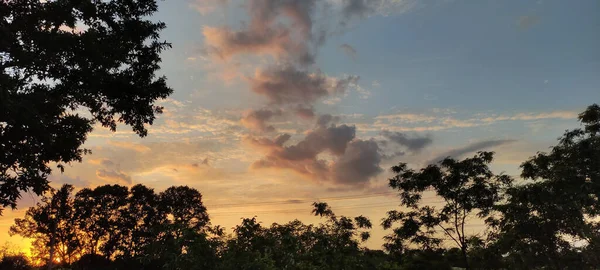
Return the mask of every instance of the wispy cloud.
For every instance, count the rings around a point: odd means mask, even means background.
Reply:
[[[338,47],[345,53],[345,54],[353,60],[356,60],[357,58],[357,52],[355,48],[348,44],[343,44]]]
[[[503,145],[510,143],[515,142],[515,140],[485,140],[487,141],[482,141],[469,144],[465,146],[451,150],[447,152],[441,154],[426,163],[431,164],[436,163],[448,157],[455,158],[460,158],[467,154],[482,150],[488,149]]]
[[[519,113],[511,115],[487,115],[483,114],[462,119],[457,117],[452,114],[424,114],[402,113],[375,116],[376,122],[370,126],[375,130],[380,129],[387,129],[393,131],[434,131],[458,128],[467,128],[484,126],[496,124],[501,122],[516,121],[530,121],[550,119],[577,119],[577,113],[573,111],[555,111],[553,112],[531,113]]]
[[[126,141],[109,141],[109,145],[110,145],[121,148],[132,150],[143,153],[148,152],[152,149],[144,145],[130,142]]]
[[[433,141],[431,137],[427,135],[425,136],[410,136],[406,134],[398,132],[394,132],[386,130],[381,131],[381,135],[388,140],[396,144],[406,147],[410,151],[417,152],[421,150],[430,145]]]
[[[193,0],[191,4],[190,2],[190,7],[191,7],[199,12],[200,14],[205,15],[209,14],[213,12],[220,7],[222,7],[228,4],[229,0]]]
[[[96,171],[96,176],[99,178],[108,182],[117,183],[124,185],[131,185],[132,183],[132,178],[128,175],[122,172],[118,171],[108,170],[104,169],[100,169]]]

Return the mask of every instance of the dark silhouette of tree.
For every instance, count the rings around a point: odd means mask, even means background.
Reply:
[[[159,194],[159,198],[158,209],[160,213],[165,219],[166,223],[175,229],[175,234],[177,234],[177,230],[187,228],[200,231],[208,225],[209,219],[206,208],[202,202],[202,195],[198,190],[185,186],[175,186],[167,189]]]
[[[325,223],[314,225],[307,225],[298,220],[283,224],[274,223],[269,227],[264,227],[257,221],[256,217],[243,219],[241,224],[235,227],[233,237],[226,242],[226,246],[222,256],[223,269],[332,269],[369,269],[368,265],[382,262],[374,261],[372,257],[365,255],[360,245],[367,237],[366,230],[371,228],[371,222],[363,216],[352,218],[341,216],[336,216],[326,203],[314,203],[313,213],[326,219]]]
[[[62,171],[65,163],[81,160],[83,155],[90,151],[80,148],[96,123],[115,131],[118,123],[129,124],[138,135],[143,136],[147,135],[146,125],[154,123],[155,115],[162,112],[162,108],[155,105],[156,101],[167,97],[172,91],[166,84],[165,78],[155,76],[160,60],[159,53],[171,45],[159,40],[159,32],[165,28],[165,23],[149,21],[148,17],[158,10],[156,0],[117,1],[64,0],[60,1],[14,0],[0,1],[0,207],[15,207],[21,192],[30,190],[39,195],[49,188],[47,177],[51,172],[50,164],[57,164]]]
[[[154,241],[158,232],[159,225],[164,221],[157,208],[158,204],[158,197],[151,188],[139,184],[132,187],[129,194],[127,206],[122,212],[122,225],[121,229],[122,233],[127,234],[123,237],[124,241],[120,248],[125,258],[132,258],[146,255],[145,252],[150,244]]]
[[[469,243],[469,236],[465,229],[470,217],[477,216],[481,218],[488,216],[496,205],[502,198],[503,190],[511,184],[512,180],[509,176],[493,174],[488,166],[493,161],[493,152],[480,152],[473,157],[459,161],[451,158],[446,158],[437,165],[430,165],[418,171],[408,169],[407,164],[403,163],[393,167],[392,171],[396,174],[389,182],[391,188],[398,190],[402,206],[408,207],[408,211],[388,211],[388,217],[383,220],[382,224],[385,229],[392,228],[396,222],[401,224],[394,229],[392,234],[386,237],[387,242],[386,247],[390,252],[401,253],[411,245],[416,245],[425,250],[433,250],[438,249],[444,237],[450,240],[461,250],[463,261],[462,267],[469,269],[468,257]],[[438,207],[426,205],[422,206],[420,202],[425,192],[430,192],[442,200],[442,204]]]
[[[539,153],[522,164],[522,178],[534,181],[508,189],[508,202],[499,207],[502,217],[488,220],[489,224],[496,229],[497,244],[502,251],[507,254],[507,259],[514,265],[529,269],[575,269],[592,268],[581,264],[599,265],[600,259],[597,251],[600,238],[600,228],[597,219],[600,213],[600,106],[593,104],[578,116],[583,128],[566,131],[549,153]],[[574,247],[575,242],[584,247]]]
[[[29,262],[26,256],[22,255],[11,255],[9,256],[3,256],[0,260],[0,269],[19,270],[28,270],[33,269],[29,263]]]
[[[196,269],[214,260],[216,256],[216,248],[214,248],[218,241],[213,241],[213,231],[210,227],[207,210],[202,201],[202,195],[198,190],[185,186],[173,186],[158,194],[158,199],[156,207],[160,222],[157,226],[151,227],[154,239],[146,248],[145,252],[148,256],[144,263],[151,265],[160,265],[166,269]],[[200,250],[209,251],[215,251],[212,253],[192,253]]]
[[[75,198],[75,209],[76,226],[79,231],[84,232],[82,239],[84,248],[88,254],[101,254],[109,259],[113,258],[127,235],[127,231],[122,230],[128,227],[124,225],[123,212],[127,205],[128,200],[128,188],[123,186],[115,185],[105,185],[90,189],[83,189],[76,193]]]
[[[20,219],[15,219],[15,225],[11,226],[10,231],[11,235],[19,235],[26,238],[30,238],[34,239],[32,253],[40,259],[51,265],[57,257],[61,262],[70,263],[74,261],[80,254],[80,244],[74,224],[74,217],[73,200],[70,196],[74,188],[70,185],[64,185],[57,191],[52,190],[49,195],[42,198],[42,202],[27,210],[24,218]]]

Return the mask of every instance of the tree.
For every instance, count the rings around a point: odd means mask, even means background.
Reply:
[[[159,226],[164,220],[160,215],[158,209],[158,197],[151,188],[139,184],[132,187],[129,194],[127,207],[122,213],[122,233],[128,234],[122,238],[126,239],[121,247],[124,258],[131,258],[143,255],[149,245],[155,240],[157,232],[156,231]]]
[[[161,60],[158,54],[171,45],[159,40],[159,32],[166,27],[163,22],[152,22],[146,18],[158,10],[156,0],[106,1],[76,0],[49,1],[29,0],[0,1],[0,211],[7,206],[14,208],[21,192],[30,190],[39,195],[49,188],[47,177],[51,172],[50,164],[55,164],[63,171],[65,163],[81,161],[83,155],[90,151],[80,148],[96,123],[115,131],[119,122],[128,125],[141,137],[147,134],[146,125],[151,124],[162,110],[155,102],[168,96],[173,91],[166,84],[165,78],[155,76]]]
[[[166,222],[174,228],[177,229],[187,228],[199,231],[205,228],[205,227],[209,222],[209,218],[205,207],[202,202],[202,195],[198,190],[185,186],[173,186],[164,191],[159,194],[159,200],[158,209]]]
[[[502,214],[501,218],[487,220],[495,229],[497,244],[515,266],[530,269],[581,269],[580,263],[597,264],[600,260],[597,252],[593,252],[600,243],[600,225],[597,221],[600,213],[600,106],[595,104],[590,106],[577,117],[584,127],[566,131],[549,153],[538,153],[521,165],[522,171],[521,177],[530,181],[508,190],[508,199],[506,203],[497,207]],[[584,246],[583,250],[574,246],[576,242],[578,246]]]
[[[118,185],[105,185],[90,189],[83,189],[76,193],[75,198],[75,217],[77,229],[83,234],[82,240],[86,253],[94,255],[99,254],[104,256],[108,259],[112,259],[119,252],[123,242],[128,234],[126,222],[123,218],[123,214],[124,210],[127,206],[129,192],[127,187]]]
[[[15,219],[15,225],[11,226],[10,231],[11,236],[16,234],[26,238],[30,238],[34,239],[32,253],[50,265],[58,258],[63,262],[69,263],[77,259],[80,254],[81,248],[76,229],[73,224],[74,220],[73,201],[71,194],[74,188],[70,185],[64,185],[57,191],[51,191],[49,196],[43,197],[42,202],[27,210],[24,218],[19,218]]]
[[[147,247],[145,252],[149,257],[147,260],[149,264],[156,265],[160,265],[167,269],[187,269],[181,265],[188,265],[193,264],[193,259],[189,253],[192,251],[205,250],[214,244],[209,240],[211,231],[208,214],[202,200],[202,195],[198,190],[185,186],[173,186],[158,194],[158,198],[156,210],[160,219],[160,223],[156,227],[152,227],[154,240]],[[207,254],[195,254],[199,257]],[[213,258],[209,254],[206,258]]]
[[[241,224],[235,227],[233,237],[226,242],[226,246],[222,256],[223,269],[329,269],[333,267],[337,269],[369,269],[369,265],[377,263],[375,256],[366,255],[359,245],[368,238],[367,230],[371,228],[371,222],[363,216],[352,218],[341,216],[336,216],[326,203],[314,203],[313,214],[326,218],[326,222],[316,225],[308,225],[296,220],[283,224],[274,223],[269,227],[264,227],[257,221],[256,217],[243,219]]]
[[[493,174],[488,166],[493,160],[493,152],[480,152],[473,157],[460,161],[450,158],[446,158],[438,164],[430,165],[418,171],[409,169],[405,162],[391,168],[396,175],[389,180],[389,185],[394,189],[398,190],[402,206],[406,207],[409,211],[388,211],[388,217],[383,220],[382,224],[385,229],[389,229],[396,223],[400,223],[399,227],[394,228],[392,234],[386,237],[387,242],[386,247],[390,252],[401,253],[411,244],[417,245],[426,250],[435,250],[442,242],[444,236],[451,241],[461,250],[463,261],[463,267],[469,269],[468,255],[469,245],[469,235],[465,229],[470,217],[476,216],[481,217],[489,216],[495,205],[501,201],[503,192],[513,181],[510,177],[502,174],[498,175]],[[426,192],[431,192],[441,199],[441,206],[422,205],[421,200]]]
[[[353,218],[344,216],[336,216],[327,203],[321,202],[320,203],[314,202],[312,213],[316,216],[326,217],[327,221],[314,228],[314,244],[311,251],[311,259],[315,260],[314,264],[322,268],[332,265],[336,265],[341,269],[363,269],[362,263],[364,263],[362,256],[362,251],[360,244],[365,242],[370,238],[370,234],[368,230],[372,228],[372,224],[370,220],[363,216],[358,216]]]
[[[28,260],[26,256],[22,255],[12,255],[10,256],[5,256],[0,259],[0,269],[21,270],[26,270],[33,269],[30,265]]]

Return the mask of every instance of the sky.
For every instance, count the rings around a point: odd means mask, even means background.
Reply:
[[[93,154],[85,156],[83,162],[71,164],[63,174],[56,170],[50,178],[54,187],[68,183],[80,188],[109,184],[133,185],[144,184],[160,191],[174,185],[188,185],[201,191],[212,222],[230,229],[246,217],[255,216],[267,226],[274,222],[283,223],[297,218],[306,222],[320,222],[310,214],[312,201],[327,201],[338,215],[367,216],[377,225],[388,210],[399,209],[399,200],[387,185],[391,166],[404,162],[417,169],[448,156],[462,159],[482,150],[496,151],[493,171],[518,177],[520,164],[538,151],[547,151],[565,130],[578,127],[577,114],[593,103],[600,102],[600,2],[595,0],[564,1],[560,0],[483,0],[477,1],[455,0],[179,0],[159,2],[159,11],[152,19],[168,24],[161,37],[172,43],[172,49],[164,52],[160,73],[174,90],[172,97],[159,102],[166,110],[150,128],[148,137],[140,138],[127,127],[121,125],[115,133],[99,126],[90,135],[85,145]],[[25,210],[40,199],[25,193],[17,210],[6,210],[0,220],[0,244],[7,241],[26,249],[29,242],[6,233],[14,219],[23,216]],[[376,225],[366,247],[381,248],[386,231]],[[474,233],[480,232],[481,226],[476,222],[470,227]],[[435,204],[435,197],[425,201]]]

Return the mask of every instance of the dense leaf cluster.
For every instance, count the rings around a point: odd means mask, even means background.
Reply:
[[[138,135],[145,136],[147,132],[145,125],[153,123],[156,114],[161,113],[162,108],[154,103],[168,96],[172,91],[166,84],[165,78],[156,76],[160,61],[160,52],[171,45],[159,40],[159,32],[165,27],[164,23],[150,21],[147,17],[157,11],[156,0],[107,1],[85,0],[12,0],[0,2],[0,215],[3,208],[9,206],[14,208],[22,191],[32,191],[39,195],[49,188],[47,178],[51,171],[50,164],[57,164],[61,171],[65,163],[81,160],[83,155],[90,151],[80,148],[96,123],[115,131],[118,123],[129,124]]]

